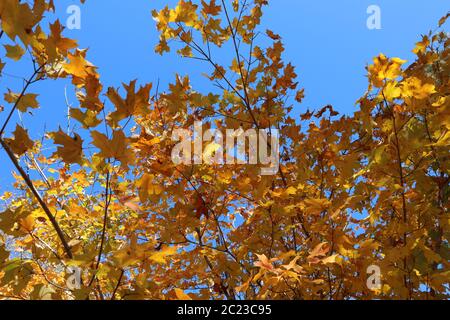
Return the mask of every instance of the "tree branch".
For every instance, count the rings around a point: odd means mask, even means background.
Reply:
[[[20,165],[17,159],[3,138],[0,137],[0,143],[5,150],[8,156],[24,180],[26,184],[37,200],[47,216],[58,235],[62,243],[67,256],[71,259],[73,258],[72,252],[70,247],[64,236],[64,234],[60,227],[55,218],[37,190],[34,185],[30,178]]]

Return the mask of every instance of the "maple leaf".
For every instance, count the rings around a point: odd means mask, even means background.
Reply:
[[[404,60],[379,54],[368,68],[368,88],[358,101],[356,113],[339,117],[331,105],[300,115],[304,129],[290,113],[304,98],[304,89],[299,90],[294,66],[284,60],[282,37],[261,25],[267,0],[220,2],[216,0],[180,0],[176,5],[151,12],[160,36],[156,51],[162,53],[175,48],[178,55],[195,57],[199,64],[151,98],[151,83],[137,89],[137,80],[104,90],[97,70],[88,60],[88,51],[77,48],[76,40],[65,38],[63,25],[57,20],[48,26],[47,16],[60,13],[51,0],[0,0],[1,29],[12,41],[5,54],[22,62],[25,48],[36,66],[21,95],[8,90],[3,99],[23,113],[38,107],[37,94],[28,93],[28,87],[38,80],[71,78],[79,107],[70,107],[70,116],[83,126],[72,136],[60,130],[50,134],[54,143],[49,146],[31,140],[26,127],[17,125],[10,139],[0,138],[14,167],[14,184],[0,198],[9,208],[0,214],[0,296],[34,299],[50,298],[59,299],[131,298],[136,299],[308,299],[446,299],[448,295],[448,224],[443,215],[447,209],[450,126],[448,90],[448,34],[440,30],[429,32],[414,46],[415,60],[407,67]],[[171,159],[173,144],[168,137],[175,128],[188,128],[201,119],[208,128],[238,130],[279,128],[282,154],[277,175],[261,176],[258,166],[229,164],[175,165]],[[54,288],[68,282],[64,266],[80,267],[94,285],[72,290]],[[369,290],[366,280],[372,267],[381,269],[381,289]],[[196,87],[189,80],[197,71],[206,73],[214,88]],[[218,144],[205,142],[204,161],[219,153]],[[46,151],[56,145],[57,149],[53,156],[81,166],[60,165]],[[114,107],[106,117],[104,94]],[[104,134],[90,129],[104,124]],[[258,35],[265,31],[267,36],[260,44]],[[442,27],[449,15],[437,23]],[[30,157],[17,159],[26,152]],[[89,142],[80,139],[92,135]],[[203,61],[208,69],[200,70]]]
[[[163,190],[161,186],[157,184],[154,183],[154,176],[150,174],[144,174],[140,180],[138,184],[139,190],[139,195],[140,199],[142,202],[146,202],[149,198],[150,196],[155,195],[159,195],[161,194]]]
[[[422,82],[419,78],[415,77],[410,77],[405,80],[402,84],[402,94],[407,97],[413,97],[417,99],[424,99],[428,97],[432,94],[436,92],[435,87],[433,84],[428,83],[422,83]]]
[[[22,95],[15,93],[14,93],[9,90],[8,89],[8,93],[6,93],[4,97],[6,102],[13,104],[16,104],[16,108],[20,111],[23,112],[27,112],[28,108],[32,108],[35,109],[39,108],[39,104],[37,100],[37,94],[30,94],[30,93]]]
[[[57,59],[61,55],[66,56],[71,49],[77,48],[77,42],[69,38],[62,37],[63,27],[58,19],[54,23],[50,24],[50,29],[51,33],[49,37],[44,40],[45,48],[49,61],[53,61]]]
[[[149,104],[149,97],[152,84],[147,85],[139,88],[137,92],[135,92],[136,80],[132,80],[129,85],[123,85],[127,93],[127,95],[125,99],[122,98],[114,88],[109,88],[107,92],[107,96],[117,109],[107,117],[111,120],[114,125],[117,125],[118,122],[129,117],[133,115],[138,111],[143,112]]]
[[[309,214],[319,214],[328,208],[331,204],[329,200],[325,199],[307,199],[304,201],[305,205],[305,212]]]
[[[383,80],[393,80],[401,75],[401,66],[407,61],[396,58],[388,59],[385,55],[381,54],[377,57],[373,59],[374,63],[368,67],[369,77],[373,84],[377,87],[383,87]]]
[[[124,132],[117,130],[113,132],[113,136],[111,140],[105,135],[97,131],[92,131],[91,134],[93,140],[92,142],[96,147],[100,149],[99,156],[106,159],[109,158],[113,158],[121,162],[123,168],[128,168],[128,165],[132,163],[134,159],[133,155],[128,147],[128,140],[125,136]]]
[[[25,51],[21,46],[17,44],[18,45],[13,46],[9,45],[4,45],[4,46],[6,50],[6,57],[10,58],[15,61],[16,61],[20,60],[23,55],[24,55]]]
[[[172,246],[167,246],[154,253],[149,257],[152,261],[162,264],[166,264],[167,262],[168,257],[172,256],[176,254],[178,249],[176,247]]]
[[[324,242],[322,242],[314,247],[314,248],[310,253],[307,259],[309,263],[314,264],[316,264],[320,262],[321,261],[319,258],[324,256],[328,253],[330,248],[329,249],[328,243]]]
[[[49,135],[53,138],[55,144],[60,145],[57,150],[53,155],[53,157],[59,157],[65,162],[69,164],[73,163],[82,164],[83,160],[83,146],[82,148],[83,141],[80,136],[76,134],[72,137],[63,132],[60,128],[59,131]]]
[[[95,69],[94,65],[85,59],[86,51],[77,50],[75,55],[69,53],[68,56],[69,62],[63,64],[63,68],[65,72],[75,77],[84,79],[91,75],[95,75]]]
[[[206,16],[208,15],[215,16],[219,15],[222,10],[222,9],[221,5],[217,5],[216,2],[216,0],[210,0],[208,4],[207,2],[203,0],[201,1],[202,5],[202,13]]]
[[[16,0],[7,0],[2,3],[1,12],[2,19],[1,23],[2,29],[14,42],[17,36],[26,46],[32,41],[31,32],[32,34],[32,29],[42,17],[42,8],[33,12],[28,3],[20,3]],[[43,1],[36,1],[36,5],[42,5]]]
[[[259,261],[255,262],[255,266],[265,269],[269,271],[273,271],[275,269],[272,263],[273,262],[277,260],[275,259],[271,259],[269,260],[266,255],[263,254],[261,255],[256,254],[256,257],[257,255]]]
[[[21,126],[17,125],[15,131],[13,132],[14,136],[14,139],[6,139],[6,141],[11,149],[16,155],[20,156],[27,152],[29,149],[33,148],[34,144],[32,140],[29,138],[27,130],[23,129]]]
[[[394,82],[388,82],[386,86],[383,90],[383,94],[386,99],[391,102],[392,101],[400,97],[402,93],[402,91],[400,87]]]

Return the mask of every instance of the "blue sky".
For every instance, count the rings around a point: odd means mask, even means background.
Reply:
[[[272,0],[267,10],[261,27],[270,29],[282,36],[286,47],[285,61],[290,61],[296,66],[301,86],[305,88],[306,98],[302,104],[295,107],[294,114],[299,114],[308,108],[315,109],[330,103],[341,113],[351,113],[356,110],[355,102],[364,92],[367,86],[365,66],[370,63],[372,58],[382,52],[389,56],[397,56],[410,61],[413,57],[412,50],[420,35],[436,27],[438,21],[450,8],[448,0],[341,0]],[[167,4],[174,5],[177,1],[169,0],[102,0],[88,0],[82,8],[82,24],[80,30],[67,30],[67,36],[78,39],[81,47],[89,48],[89,60],[98,66],[105,88],[109,86],[119,87],[121,83],[136,79],[141,83],[160,81],[161,91],[173,80],[175,74],[189,74],[195,89],[204,93],[214,89],[200,74],[209,69],[200,62],[178,58],[174,53],[162,57],[154,53],[153,49],[158,40],[158,34],[150,13],[152,9],[160,9]],[[51,131],[66,126],[64,90],[67,86],[70,102],[76,104],[70,83],[62,81],[47,81],[31,87],[30,92],[39,94],[40,110],[35,111],[33,117],[24,114],[23,120],[33,138],[40,138],[45,128]],[[17,92],[21,87],[21,81],[11,75],[28,77],[31,71],[29,63],[10,64],[4,69],[8,75],[0,79],[1,95],[8,87]],[[10,189],[12,167],[1,150],[0,161],[0,192]],[[365,26],[368,15],[366,11],[369,5],[377,5],[381,8],[382,30],[370,30]],[[58,0],[56,3],[60,19],[64,24],[68,16],[64,11],[70,4],[78,4],[78,0]],[[16,126],[12,122],[9,127],[9,132]],[[0,116],[0,123],[5,117],[5,111]]]

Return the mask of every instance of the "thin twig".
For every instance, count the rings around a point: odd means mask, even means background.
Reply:
[[[126,272],[122,269],[116,286],[112,294],[111,300],[115,300],[115,295],[117,292],[117,291],[121,284],[122,279],[124,275],[124,272]]]
[[[25,85],[15,103],[4,123],[1,129],[0,130],[0,137],[2,137],[8,124],[19,104],[25,93],[30,85],[35,82],[34,79],[37,74],[41,71],[45,64],[43,64],[38,68],[36,69],[30,78],[26,81]]]

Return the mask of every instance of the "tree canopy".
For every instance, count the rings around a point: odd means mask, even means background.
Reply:
[[[33,299],[447,299],[449,295],[449,224],[450,62],[449,35],[443,29],[448,15],[440,19],[437,28],[423,36],[413,49],[417,59],[410,64],[399,58],[379,54],[367,68],[368,85],[358,101],[358,111],[351,115],[341,115],[329,105],[320,110],[303,110],[300,118],[292,116],[292,108],[302,108],[303,91],[293,65],[284,61],[282,37],[260,25],[267,0],[180,0],[177,5],[151,13],[161,37],[154,51],[158,54],[175,54],[204,62],[204,75],[211,81],[211,88],[193,88],[188,75],[179,75],[167,88],[126,78],[120,87],[103,88],[101,75],[89,57],[89,51],[78,47],[77,41],[65,37],[62,22],[46,20],[46,13],[61,10],[50,0],[2,0],[0,4],[1,40],[7,56],[0,61],[0,70],[31,55],[30,73],[21,92],[8,91],[3,98],[0,135],[2,162],[13,163],[15,184],[1,196],[3,207],[0,216],[0,298]],[[280,162],[275,175],[261,175],[262,164],[174,163],[172,133],[177,129],[189,129],[201,120],[205,129],[279,130]],[[61,129],[37,140],[32,140],[27,129],[13,116],[39,107],[38,93],[33,92],[33,83],[70,78],[78,100],[69,117],[81,125],[76,132]],[[374,288],[367,284],[371,268],[379,269],[381,278]],[[67,286],[67,280],[76,268],[81,269],[79,285]],[[202,146],[205,153],[214,154],[218,149],[207,140]]]

